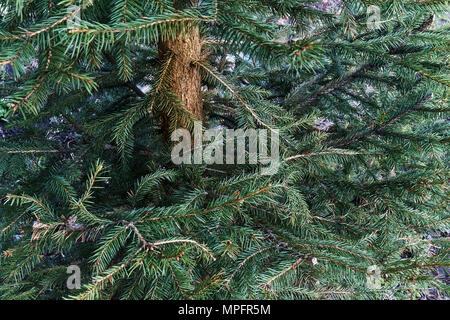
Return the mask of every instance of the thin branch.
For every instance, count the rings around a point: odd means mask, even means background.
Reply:
[[[358,136],[353,138],[348,141],[341,142],[335,146],[339,147],[346,146],[355,142],[359,141],[368,137],[374,134],[380,134],[388,127],[394,124],[407,115],[412,112],[415,111],[422,106],[427,102],[434,98],[435,95],[431,94],[426,97],[422,99],[411,107],[405,110],[401,113],[382,125],[365,132]]]

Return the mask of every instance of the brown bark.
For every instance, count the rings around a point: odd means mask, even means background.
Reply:
[[[170,65],[170,85],[169,90],[177,95],[186,110],[193,114],[199,121],[203,121],[203,106],[201,94],[201,77],[200,72],[195,62],[200,60],[201,54],[201,42],[199,28],[194,27],[187,32],[181,35],[176,40],[169,40],[161,42],[158,45],[160,60],[167,56],[169,52],[172,55]],[[163,131],[167,131],[169,125],[168,118],[162,115],[163,121]],[[177,126],[185,127],[183,123],[177,123]]]

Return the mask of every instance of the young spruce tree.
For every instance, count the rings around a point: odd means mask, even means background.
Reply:
[[[0,299],[371,299],[417,299],[434,287],[444,294],[449,289],[432,274],[435,269],[449,266],[449,245],[439,234],[448,231],[448,164],[449,122],[445,114],[448,110],[448,28],[436,24],[439,16],[448,10],[448,1],[360,0],[339,1],[325,11],[320,1],[306,0],[63,0],[0,0]],[[177,127],[192,130],[196,119],[206,128],[254,129],[279,130],[281,166],[274,176],[262,175],[260,165],[173,165],[170,136]],[[68,266],[80,267],[82,288],[71,290],[66,286]],[[375,272],[375,286],[369,281]]]

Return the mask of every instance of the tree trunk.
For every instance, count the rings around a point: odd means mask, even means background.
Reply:
[[[169,89],[176,95],[182,103],[185,109],[191,113],[199,121],[203,121],[203,106],[201,94],[201,76],[198,68],[194,62],[200,60],[201,54],[201,42],[199,28],[194,26],[192,29],[180,36],[175,40],[171,40],[163,41],[158,44],[159,54],[161,61],[168,53],[172,54],[170,66],[171,74],[170,85]],[[168,117],[162,114],[163,130],[166,134],[170,126]],[[176,127],[185,127],[185,125],[177,120]]]

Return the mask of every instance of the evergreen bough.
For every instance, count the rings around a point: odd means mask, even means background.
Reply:
[[[0,5],[0,197],[4,200],[0,205],[0,299],[354,299],[416,299],[433,287],[448,295],[448,287],[433,276],[434,269],[449,266],[448,240],[433,236],[448,231],[448,85],[448,27],[436,25],[436,19],[448,10],[448,1],[346,1],[328,11],[321,10],[313,0],[219,0],[187,1],[95,0],[91,1],[1,0]],[[179,126],[191,129],[194,120],[202,120],[205,128],[220,126],[237,129],[279,129],[282,164],[276,176],[262,176],[258,165],[174,165],[170,159],[170,133]],[[83,286],[80,290],[68,290],[66,269],[71,265],[80,266]],[[382,21],[378,29],[367,27],[367,6],[379,5]],[[367,286],[368,267],[378,266],[383,281],[378,289]]]

